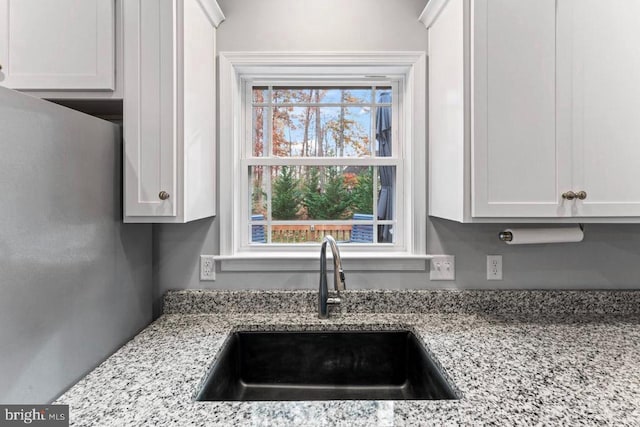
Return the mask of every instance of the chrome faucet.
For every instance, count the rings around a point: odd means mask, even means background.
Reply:
[[[345,276],[342,267],[340,253],[335,239],[332,236],[328,235],[324,237],[321,245],[320,260],[320,278],[319,287],[318,308],[319,318],[328,318],[329,314],[328,309],[328,305],[338,305],[341,303],[340,292],[346,289],[345,284]],[[334,271],[334,288],[337,294],[337,297],[329,297],[328,292],[327,279],[326,250],[327,242],[330,245],[333,257]]]

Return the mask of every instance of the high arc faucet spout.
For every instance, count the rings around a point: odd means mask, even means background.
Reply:
[[[340,292],[346,289],[344,272],[342,266],[340,253],[335,239],[332,236],[328,235],[324,237],[321,245],[320,262],[320,279],[319,286],[318,307],[319,317],[327,319],[329,314],[328,309],[329,305],[337,305],[341,303]],[[326,251],[327,243],[330,247],[332,252],[334,268],[334,289],[337,293],[337,297],[330,298],[328,289],[327,278]]]

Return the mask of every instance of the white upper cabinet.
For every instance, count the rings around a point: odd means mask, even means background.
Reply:
[[[569,184],[570,172],[563,167],[565,155],[556,138],[556,75],[555,34],[556,12],[555,0],[477,0],[473,2],[474,30],[472,40],[473,59],[471,93],[471,120],[475,125],[472,131],[473,149],[472,179],[474,183],[472,214],[477,217],[559,216],[565,213],[558,204],[561,189]]]
[[[430,215],[466,222],[543,221],[602,221],[640,218],[640,118],[640,27],[634,21],[640,14],[640,1],[631,0],[431,0],[420,18],[429,29],[429,73]]]
[[[640,217],[640,26],[637,21],[640,16],[640,0],[560,0],[558,4],[558,35],[559,89],[558,132],[563,141],[572,145],[573,173],[573,191],[586,191],[587,198],[575,204],[574,215],[593,217]]]
[[[123,108],[125,157],[124,168],[124,222],[182,223],[215,215],[216,63],[216,28],[225,17],[214,0],[125,0],[124,5],[124,64],[125,88]]]
[[[14,89],[36,91],[114,91],[115,84],[115,0],[0,0],[0,85]]]

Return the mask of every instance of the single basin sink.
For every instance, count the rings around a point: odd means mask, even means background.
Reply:
[[[414,334],[408,331],[323,332],[238,332],[231,334],[213,366],[196,398],[201,401],[332,400],[410,400],[457,399],[456,394],[444,378]]]

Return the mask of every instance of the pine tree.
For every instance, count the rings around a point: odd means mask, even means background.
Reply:
[[[352,203],[351,200],[351,196],[344,184],[343,174],[338,172],[338,168],[334,167],[329,167],[327,170],[327,181],[323,195],[323,205],[324,211],[321,219],[333,220],[344,219],[347,215]]]
[[[292,169],[286,166],[283,166],[278,177],[273,181],[272,188],[272,217],[276,220],[289,220],[296,219],[302,198],[302,193],[299,188],[299,180],[294,177]]]
[[[357,184],[352,191],[351,195],[353,211],[356,213],[369,214],[373,214],[373,168],[369,167],[367,170],[360,173],[357,178]]]
[[[307,211],[308,219],[322,219],[323,207],[323,198],[320,187],[320,175],[318,167],[310,167],[309,174],[303,188],[303,193],[304,197],[302,202]]]
[[[312,167],[310,171],[309,176],[304,186],[304,198],[303,203],[306,208],[309,219],[328,220],[344,219],[347,215],[352,204],[351,195],[344,184],[344,180],[342,174],[338,172],[337,167],[330,167],[326,169],[326,182],[323,190],[320,187],[320,172],[318,167]]]

